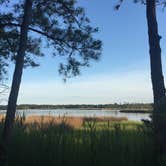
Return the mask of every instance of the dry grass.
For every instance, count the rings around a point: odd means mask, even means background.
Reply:
[[[82,126],[83,122],[83,118],[77,117],[61,117],[45,116],[28,116],[27,118],[26,116],[25,123],[50,123],[50,122],[58,124],[65,123],[65,124],[75,128],[80,128]]]
[[[103,117],[105,116],[101,117],[62,117],[46,116],[27,116],[24,121],[24,123],[28,124],[35,123],[51,123],[49,122],[53,123],[58,124],[64,123],[70,126],[75,128],[79,128],[82,127],[83,123],[86,122],[92,121],[101,122],[109,122],[107,121],[113,122],[117,121],[118,122],[125,121],[129,120],[125,117]],[[0,121],[3,121],[5,119],[5,115],[0,115]]]
[[[0,122],[4,120],[5,119],[5,115],[0,115]]]

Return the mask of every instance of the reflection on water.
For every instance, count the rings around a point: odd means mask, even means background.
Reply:
[[[129,119],[127,120],[141,121],[141,119],[146,119],[150,120],[150,114],[148,113],[121,113],[120,111],[116,110],[86,110],[80,109],[82,110],[76,109],[50,109],[46,110],[32,109],[34,110],[28,109],[30,110],[17,110],[16,114],[22,116],[22,115],[29,116],[33,115],[50,116],[67,116],[84,117],[95,117],[102,116],[109,117],[107,116],[120,117],[125,117]],[[7,112],[2,110],[1,109],[0,114],[4,114]]]

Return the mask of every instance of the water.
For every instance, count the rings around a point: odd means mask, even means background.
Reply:
[[[121,113],[120,111],[116,110],[92,110],[74,109],[49,109],[45,110],[33,109],[29,109],[27,110],[17,110],[16,115],[18,115],[23,116],[21,115],[30,116],[53,116],[57,117],[62,116],[79,117],[97,117],[101,116],[110,117],[110,116],[115,117],[125,117],[129,120],[138,121],[142,121],[140,120],[145,119],[150,120],[150,114],[148,113]],[[5,114],[6,111],[2,110],[1,109],[0,114]]]

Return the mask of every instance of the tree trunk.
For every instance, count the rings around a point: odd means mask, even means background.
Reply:
[[[156,16],[156,0],[146,0],[146,12],[147,16],[148,32],[149,38],[150,54],[151,74],[152,83],[154,100],[154,108],[152,116],[152,122],[154,130],[155,138],[156,143],[159,148],[161,154],[166,154],[166,106],[166,102],[165,91],[164,80],[162,70],[161,55],[160,40],[161,38],[158,33],[158,26]]]
[[[160,40],[161,38],[158,33],[158,26],[156,16],[156,0],[146,0],[146,12],[148,28],[149,41],[150,51],[150,57],[151,73],[152,85],[153,89],[154,105],[156,105],[161,99],[165,97],[165,89],[163,75],[162,70],[161,55]]]
[[[22,75],[24,63],[24,58],[26,50],[27,44],[28,28],[31,21],[32,5],[32,0],[25,0],[24,13],[23,20],[21,28],[20,39],[19,49],[17,54],[15,68],[13,78],[10,95],[9,96],[7,111],[6,116],[4,128],[2,137],[5,144],[7,145],[9,142],[10,137],[13,124],[15,116],[17,100],[20,86],[21,82]]]

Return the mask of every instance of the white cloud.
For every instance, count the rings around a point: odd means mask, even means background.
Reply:
[[[150,78],[148,71],[133,71],[131,72],[125,72],[119,73],[115,75],[114,74],[108,75],[97,75],[90,77],[81,77],[77,79],[71,80],[65,84],[60,80],[51,81],[35,82],[23,82],[20,90],[19,99],[19,103],[25,103],[48,104],[96,104],[103,103],[126,102],[152,102],[152,94]]]

